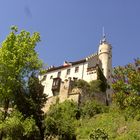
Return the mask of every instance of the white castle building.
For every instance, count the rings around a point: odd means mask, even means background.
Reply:
[[[112,49],[111,45],[107,42],[105,36],[103,36],[103,38],[100,42],[98,50],[98,52],[86,57],[87,58],[78,61],[72,62],[67,62],[65,61],[63,65],[57,67],[53,66],[47,69],[46,73],[41,75],[39,77],[42,82],[42,84],[44,87],[44,93],[48,95],[48,97],[50,97],[55,96],[61,94],[67,87],[67,93],[62,93],[64,97],[65,95],[64,94],[67,94],[67,96],[68,98],[69,90],[68,86],[71,83],[65,82],[70,80],[69,79],[73,80],[77,79],[81,79],[86,81],[89,82],[93,80],[97,80],[97,69],[100,69],[107,81],[109,85],[111,84],[112,62]],[[109,94],[109,90],[107,90],[107,94]]]

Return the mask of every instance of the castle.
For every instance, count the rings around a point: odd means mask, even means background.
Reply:
[[[79,98],[80,91],[75,89],[77,91],[72,91],[71,87],[72,83],[72,81],[79,79],[85,80],[85,81],[89,82],[93,80],[97,80],[97,70],[100,69],[100,70],[104,76],[108,84],[111,85],[112,61],[112,47],[107,41],[105,35],[104,35],[99,45],[98,52],[89,56],[88,56],[84,59],[77,61],[73,62],[69,62],[65,61],[63,65],[56,67],[52,66],[47,69],[46,73],[39,76],[39,78],[42,82],[42,84],[44,87],[44,93],[47,94],[49,100],[48,101],[49,103],[54,102],[54,98],[59,97],[61,102],[62,102],[67,99],[71,99],[78,102]],[[108,88],[106,92],[106,95],[105,97],[108,101],[110,97],[110,89]]]

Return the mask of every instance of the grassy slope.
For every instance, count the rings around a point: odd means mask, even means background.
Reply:
[[[105,130],[109,135],[109,139],[112,140],[140,140],[140,122],[132,119],[125,121],[124,115],[118,112],[119,111],[115,111],[111,112],[110,110],[110,113],[105,113],[97,115],[95,117],[88,119],[90,118],[86,118],[78,121],[77,124],[76,135],[77,133],[77,140],[87,140],[89,139],[89,135],[92,131],[92,130],[97,128],[101,128],[105,129]]]

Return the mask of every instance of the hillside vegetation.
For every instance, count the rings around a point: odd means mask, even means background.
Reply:
[[[73,102],[69,101],[66,101],[62,103],[57,103],[50,108],[50,110],[46,116],[45,122],[46,128],[46,138],[52,139],[56,137],[62,140],[75,140],[73,139],[82,140],[121,140],[139,140],[140,138],[140,80],[140,73],[139,69],[140,61],[138,58],[134,64],[128,65],[124,67],[118,67],[114,69],[113,78],[113,85],[112,85],[114,93],[113,96],[112,103],[110,106],[106,106],[98,102],[91,98],[92,96],[85,101],[81,104],[79,106]],[[93,94],[90,89],[91,89],[88,84],[88,94]],[[83,80],[82,83],[83,86]]]
[[[140,123],[138,118],[133,118],[129,116],[128,115],[126,111],[121,110],[117,107],[115,106],[105,107],[94,101],[90,101],[92,105],[85,108],[90,110],[84,110],[84,107],[79,110],[82,112],[79,112],[78,108],[74,103],[69,101],[65,101],[64,103],[58,104],[52,108],[51,109],[47,116],[45,121],[46,129],[46,134],[48,134],[48,139],[51,133],[51,135],[52,139],[59,136],[59,139],[63,139],[67,140],[71,139],[84,140],[99,140],[97,139],[104,140],[139,140],[140,138]],[[80,113],[80,118],[79,116]]]
[[[95,117],[90,118],[86,118],[78,121],[78,124],[76,130],[77,139],[80,140],[86,140],[90,139],[90,136],[92,134],[94,134],[94,138],[91,138],[92,139],[96,140],[100,138],[100,139],[119,140],[139,140],[140,138],[140,125],[139,121],[131,118],[126,121],[125,117],[123,113],[124,112],[119,112],[118,110],[112,111],[108,113],[99,114],[94,116]],[[99,129],[101,130],[109,137],[104,138],[104,136],[100,131],[100,133],[95,131]]]

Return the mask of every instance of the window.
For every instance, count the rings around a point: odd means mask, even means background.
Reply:
[[[58,80],[54,80],[53,82],[53,86],[57,86],[59,83],[59,81]]]
[[[50,79],[53,79],[53,76],[51,74]]]
[[[70,75],[70,69],[67,69],[67,75]]]
[[[47,75],[44,75],[42,80],[46,80],[47,79]]]
[[[79,71],[79,67],[75,67],[75,73],[78,73]]]
[[[61,71],[59,71],[57,75],[57,77],[60,77],[61,75]]]
[[[79,79],[77,77],[73,77],[74,82],[75,81]]]

